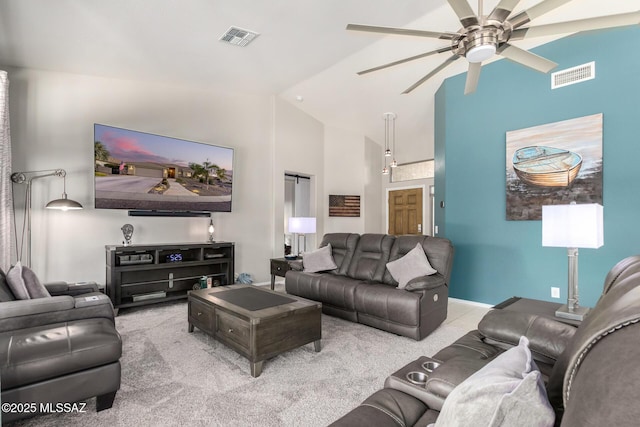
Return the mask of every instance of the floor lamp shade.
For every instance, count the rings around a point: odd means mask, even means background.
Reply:
[[[603,207],[598,204],[572,204],[568,205],[551,205],[542,207],[542,246],[553,247],[578,248],[598,248],[603,246]]]
[[[554,314],[558,317],[580,321],[588,314],[589,309],[579,305],[578,286],[578,248],[600,248],[603,244],[603,207],[598,204],[577,204],[573,203],[569,205],[554,205],[542,207],[542,245],[549,247],[567,247],[568,265],[568,290],[567,303],[559,308]]]

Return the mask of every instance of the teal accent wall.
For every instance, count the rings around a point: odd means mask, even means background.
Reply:
[[[557,62],[559,70],[596,61],[596,79],[551,91],[550,77],[503,59],[483,67],[477,92],[471,95],[463,96],[466,73],[445,80],[435,97],[436,107],[435,119],[436,201],[445,200],[445,209],[437,209],[436,222],[440,224],[440,235],[449,238],[456,248],[450,291],[452,297],[493,304],[512,296],[518,296],[566,303],[567,291],[567,254],[564,248],[541,247],[541,221],[506,221],[505,179],[506,132],[603,112],[603,166],[604,246],[598,249],[579,249],[579,284],[581,305],[593,306],[599,297],[606,274],[615,263],[627,256],[640,254],[640,56],[636,53],[640,40],[640,28],[626,28],[576,34],[533,49],[535,53]],[[561,300],[553,300],[550,296],[550,286],[561,287]]]

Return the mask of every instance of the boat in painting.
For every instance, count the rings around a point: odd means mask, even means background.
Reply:
[[[529,146],[517,150],[513,156],[513,167],[516,174],[521,180],[528,184],[543,187],[567,187],[574,181],[580,170],[583,160],[581,156],[574,152],[557,148],[545,146]]]

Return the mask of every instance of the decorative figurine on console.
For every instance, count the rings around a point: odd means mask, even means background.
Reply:
[[[121,228],[123,235],[125,239],[123,243],[124,246],[128,246],[132,244],[132,242],[131,241],[134,229],[133,225],[129,224],[124,224]]]

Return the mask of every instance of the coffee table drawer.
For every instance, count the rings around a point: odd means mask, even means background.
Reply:
[[[215,329],[215,310],[210,306],[196,300],[191,300],[190,298],[188,309],[189,319],[196,327],[209,333],[212,333]]]
[[[242,320],[224,312],[218,310],[216,313],[217,326],[216,324],[216,336],[222,340],[226,341],[230,341],[238,345],[248,352],[250,345],[250,328],[248,322]]]

